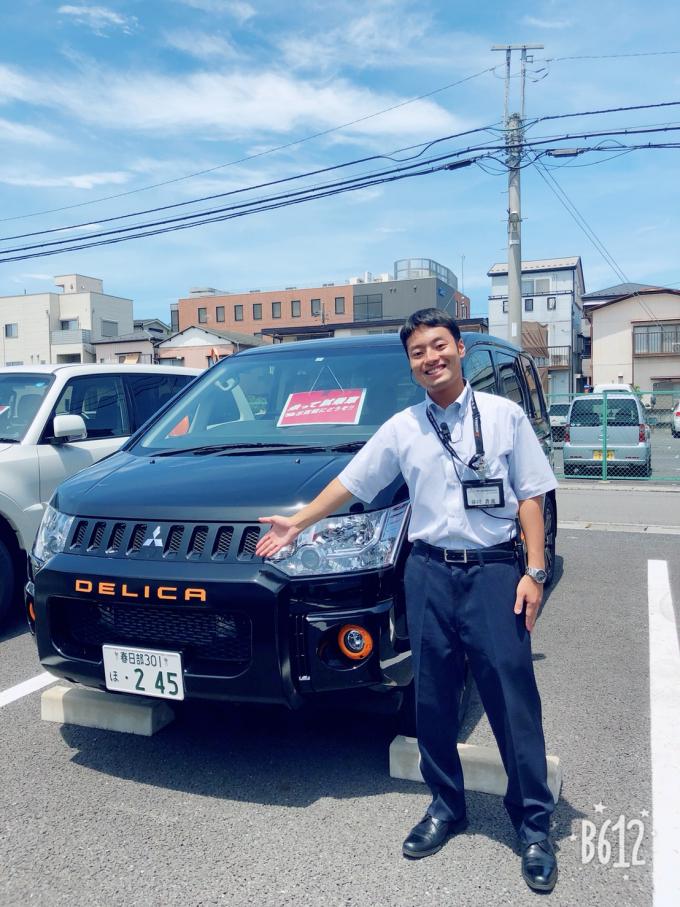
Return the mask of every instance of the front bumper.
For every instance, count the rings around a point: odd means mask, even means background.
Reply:
[[[412,677],[403,607],[403,595],[394,568],[364,573],[293,581],[261,562],[234,565],[172,564],[172,577],[153,563],[60,554],[34,575],[30,592],[38,651],[42,665],[54,674],[85,685],[105,689],[102,644],[109,643],[181,652],[186,698],[198,698],[283,703],[293,707],[318,693],[364,687],[383,689],[408,685]],[[373,640],[373,651],[364,660],[349,660],[337,645],[338,630],[349,623],[367,629]]]

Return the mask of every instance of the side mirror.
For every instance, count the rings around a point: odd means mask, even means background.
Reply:
[[[63,415],[56,415],[53,420],[53,435],[55,439],[69,441],[83,440],[87,438],[87,429],[82,416],[75,414]]]

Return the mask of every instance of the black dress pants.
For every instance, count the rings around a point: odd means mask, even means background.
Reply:
[[[413,658],[416,701],[416,720],[422,774],[433,796],[429,814],[442,819],[458,819],[465,815],[464,777],[457,750],[459,701],[464,677],[464,655],[468,660],[509,778],[504,804],[522,843],[526,845],[546,838],[554,803],[548,785],[541,705],[533,670],[530,635],[525,626],[525,614],[517,615],[513,611],[520,573],[516,562],[488,562],[484,564],[448,564],[431,557],[416,545],[407,562],[405,576],[407,615]]]

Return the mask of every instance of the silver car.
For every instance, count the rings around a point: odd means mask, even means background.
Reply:
[[[625,472],[639,477],[651,475],[652,463],[650,427],[646,423],[645,409],[635,395],[613,393],[580,395],[572,401],[565,430],[563,457],[565,476],[584,473],[594,470],[601,472],[605,457],[609,474]]]
[[[672,435],[675,439],[680,437],[680,399],[675,404],[673,408],[672,421],[671,427]]]

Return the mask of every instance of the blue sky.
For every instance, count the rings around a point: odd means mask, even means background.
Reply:
[[[571,60],[555,58],[680,51],[680,14],[675,3],[609,2],[469,3],[399,0],[300,0],[295,4],[261,0],[110,0],[62,3],[57,0],[25,0],[4,6],[0,50],[0,219],[0,237],[87,222],[78,235],[96,232],[100,219],[231,190],[374,154],[383,154],[472,128],[501,123],[503,106],[502,54],[490,52],[491,43],[540,42],[527,85],[527,118],[607,107],[680,100],[680,54]],[[168,318],[168,305],[194,286],[212,286],[232,291],[308,285],[390,270],[396,258],[426,255],[461,273],[475,312],[485,313],[491,263],[505,259],[506,176],[495,161],[457,171],[439,173],[222,223],[138,241],[0,265],[0,295],[46,290],[55,274],[77,272],[103,278],[107,291],[134,299],[137,316]],[[642,150],[608,160],[616,151],[581,156],[550,171],[629,280],[679,286],[680,149]],[[524,259],[582,255],[588,291],[619,282],[619,278],[582,232],[532,165],[522,172]],[[665,123],[680,124],[680,107],[536,124],[528,136]],[[363,117],[496,65],[498,69],[426,98],[302,144],[152,190],[136,190],[245,157]],[[72,205],[83,207],[30,217],[24,215]],[[470,139],[458,139],[443,147],[463,147]],[[134,194],[81,206],[118,193]],[[675,133],[646,138],[673,141]],[[514,109],[519,79],[512,78]]]

